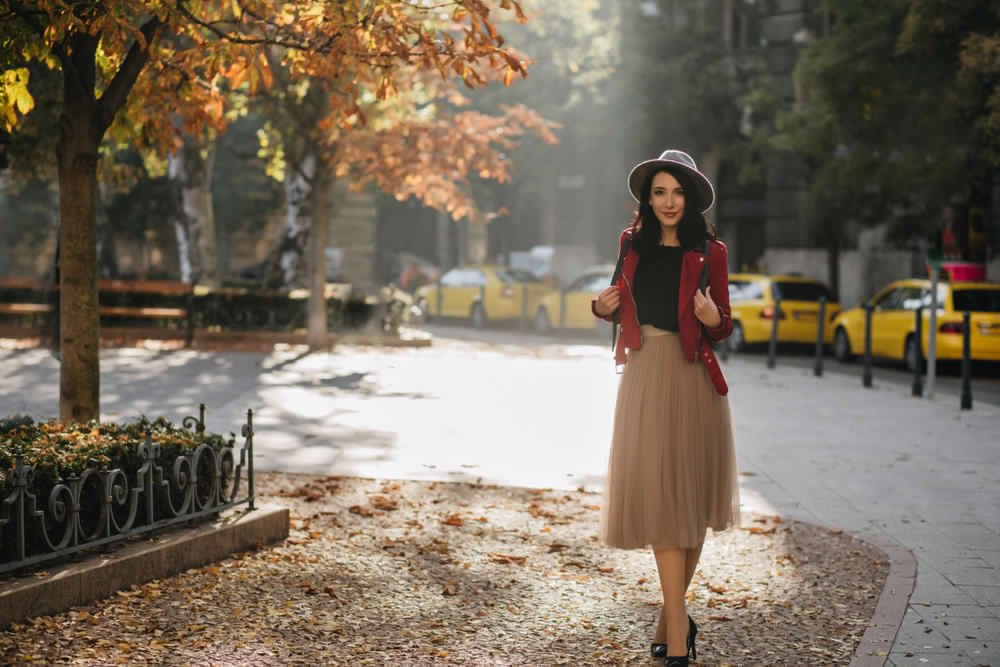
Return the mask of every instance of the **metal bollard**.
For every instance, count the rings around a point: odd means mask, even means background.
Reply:
[[[915,311],[915,330],[916,358],[914,361],[914,368],[911,389],[911,395],[918,397],[922,396],[923,392],[921,368],[921,361],[923,357],[922,350],[922,307],[918,307]]]
[[[721,361],[728,361],[729,357],[729,346],[728,341],[724,340],[719,342],[717,346],[718,356]]]
[[[826,297],[820,297],[819,304],[816,350],[814,366],[814,376],[821,377],[823,373],[824,339],[825,316],[826,304]]]
[[[865,304],[865,335],[864,354],[863,377],[863,386],[868,388],[872,387],[872,366],[871,343],[871,324],[873,307],[869,304]]]
[[[443,299],[442,286],[440,280],[437,284],[437,315],[439,319],[442,314],[442,305]]]
[[[960,405],[961,410],[972,410],[971,373],[971,314],[968,310],[963,313],[963,345],[962,368],[962,385]]]
[[[779,321],[781,313],[781,300],[779,296],[775,300],[771,334],[770,339],[767,366],[770,369],[774,369],[776,365],[776,352],[778,332]]]

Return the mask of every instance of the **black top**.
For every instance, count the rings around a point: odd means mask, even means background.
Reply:
[[[633,287],[639,324],[650,324],[660,329],[675,332],[679,331],[678,320],[678,299],[683,252],[682,247],[658,245],[642,253],[635,273]]]

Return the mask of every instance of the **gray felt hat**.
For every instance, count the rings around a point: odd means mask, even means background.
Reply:
[[[713,186],[707,177],[699,171],[693,158],[688,154],[679,150],[667,149],[658,158],[641,162],[634,167],[629,174],[627,181],[628,188],[634,199],[638,202],[641,188],[645,180],[651,172],[657,171],[661,167],[668,167],[668,171],[680,171],[686,174],[694,185],[702,213],[707,212],[714,204],[715,195]]]

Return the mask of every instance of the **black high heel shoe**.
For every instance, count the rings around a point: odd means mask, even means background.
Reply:
[[[689,663],[689,659],[687,655],[682,656],[666,656],[664,659],[664,667],[688,667]]]
[[[689,628],[687,640],[687,651],[692,660],[697,660],[696,639],[698,631],[697,626],[689,614],[688,618],[689,622]]]
[[[688,616],[689,626],[687,641],[687,651],[692,660],[697,660],[696,638],[698,631],[697,626],[689,614]],[[667,643],[651,643],[651,657],[667,659]]]

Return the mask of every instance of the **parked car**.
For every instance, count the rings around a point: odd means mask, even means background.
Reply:
[[[540,301],[534,315],[535,330],[540,333],[548,333],[553,327],[598,331],[605,325],[592,314],[591,301],[603,290],[608,287],[615,267],[612,263],[587,268],[562,291],[554,291],[545,295]],[[562,315],[565,303],[565,316]]]
[[[912,279],[893,282],[882,288],[867,303],[872,306],[871,344],[872,356],[902,362],[912,371],[926,358],[928,352],[931,280]],[[963,332],[963,312],[971,311],[970,352],[974,360],[1000,361],[1000,283],[978,282],[939,283],[936,343],[936,359],[957,360],[962,358]],[[865,313],[863,306],[841,312],[834,321],[834,356],[844,362],[864,353]],[[921,342],[918,350],[915,332],[915,309],[924,307]]]
[[[481,328],[491,321],[518,320],[522,315],[522,310],[528,318],[537,311],[540,300],[547,294],[556,290],[543,283],[542,279],[529,271],[496,265],[477,264],[458,267],[446,272],[438,282],[420,287],[415,294],[417,303],[427,319],[436,317],[467,318],[472,326]]]
[[[826,298],[826,319],[828,324],[824,328],[824,343],[828,344],[833,341],[833,327],[828,325],[842,309],[827,285],[820,281],[796,276],[735,273],[729,276],[730,303],[734,325],[732,335],[726,340],[730,350],[735,352],[744,349],[747,345],[763,343],[770,340],[774,318],[778,317],[778,342],[816,343],[820,298]],[[776,301],[780,297],[780,310],[776,312]]]

